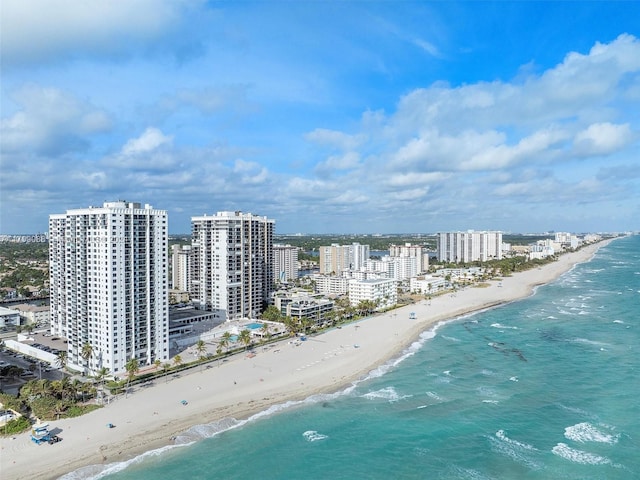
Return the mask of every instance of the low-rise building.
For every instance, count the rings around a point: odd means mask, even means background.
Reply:
[[[315,292],[325,295],[345,295],[348,291],[348,278],[333,275],[317,274],[307,276],[313,284]]]
[[[381,310],[393,306],[397,303],[397,281],[390,279],[370,279],[368,280],[351,280],[349,283],[349,300],[351,305],[356,306],[362,301],[371,301],[377,303],[377,310]]]
[[[443,277],[428,276],[426,275],[424,276],[415,277],[410,279],[410,292],[414,293],[427,294],[432,294],[442,290],[446,288],[447,282]]]
[[[21,318],[21,323],[23,324],[42,325],[50,323],[50,307],[46,305],[39,306],[27,304],[20,304],[12,307],[12,309],[18,311]]]
[[[3,327],[11,325],[16,326],[20,325],[21,319],[19,311],[2,307],[0,307],[0,327]]]

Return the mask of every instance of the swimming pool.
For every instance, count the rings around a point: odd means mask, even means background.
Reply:
[[[262,328],[263,324],[261,323],[253,322],[255,323],[251,323],[244,326],[247,328],[253,330]]]

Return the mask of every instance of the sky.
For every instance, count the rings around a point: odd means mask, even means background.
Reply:
[[[0,17],[0,234],[46,232],[49,215],[117,200],[146,203],[168,211],[170,233],[189,233],[192,216],[240,210],[276,220],[276,233],[425,233],[468,229],[526,233],[551,231],[602,232],[640,230],[640,2],[590,1],[309,1],[91,0],[1,0]]]

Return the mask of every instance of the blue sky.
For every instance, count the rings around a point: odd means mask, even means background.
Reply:
[[[189,232],[191,216],[236,209],[276,219],[276,233],[425,233],[445,230],[494,229],[510,232],[639,230],[640,204],[640,2],[596,2],[221,1],[137,0],[132,2],[57,0],[3,0],[0,12],[0,169],[0,233],[46,232],[48,215],[119,199],[143,202],[168,211],[171,233]]]

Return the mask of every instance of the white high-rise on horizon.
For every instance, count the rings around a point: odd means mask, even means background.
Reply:
[[[408,242],[403,245],[390,245],[389,250],[389,257],[414,257],[416,261],[417,274],[422,273],[427,271],[429,267],[429,255],[424,246],[420,245],[412,245]]]
[[[502,258],[502,232],[496,231],[475,231],[471,230],[466,232],[441,232],[437,234],[438,242],[438,260],[457,263],[479,261],[484,261]]]
[[[269,299],[274,287],[273,254],[273,234],[276,221],[263,217],[237,211],[235,212],[219,212],[215,215],[192,217],[192,254],[190,295],[192,299],[202,309],[215,312],[215,316],[227,321],[245,318],[257,318],[262,312]]]
[[[172,245],[172,255],[171,259],[172,271],[172,288],[184,292],[188,292],[190,283],[190,267],[191,263],[190,259],[191,247],[190,245]]]
[[[354,243],[350,245],[345,245],[333,244],[329,246],[319,246],[319,265],[321,274],[333,274],[340,275],[343,271],[360,269],[370,257],[370,249],[369,245],[362,245],[358,243]]]
[[[118,201],[105,203],[102,207],[69,210],[64,214],[49,215],[49,234],[51,330],[53,334],[67,338],[67,365],[89,373],[104,367],[112,374],[124,373],[126,363],[134,357],[142,365],[151,365],[157,360],[164,361],[169,358],[168,326],[167,245],[168,220],[166,211],[137,203]],[[88,349],[92,355],[85,358]]]
[[[290,280],[294,280],[298,278],[298,247],[287,245],[281,245],[277,244],[273,246],[274,258],[274,272],[278,280],[283,283]]]

